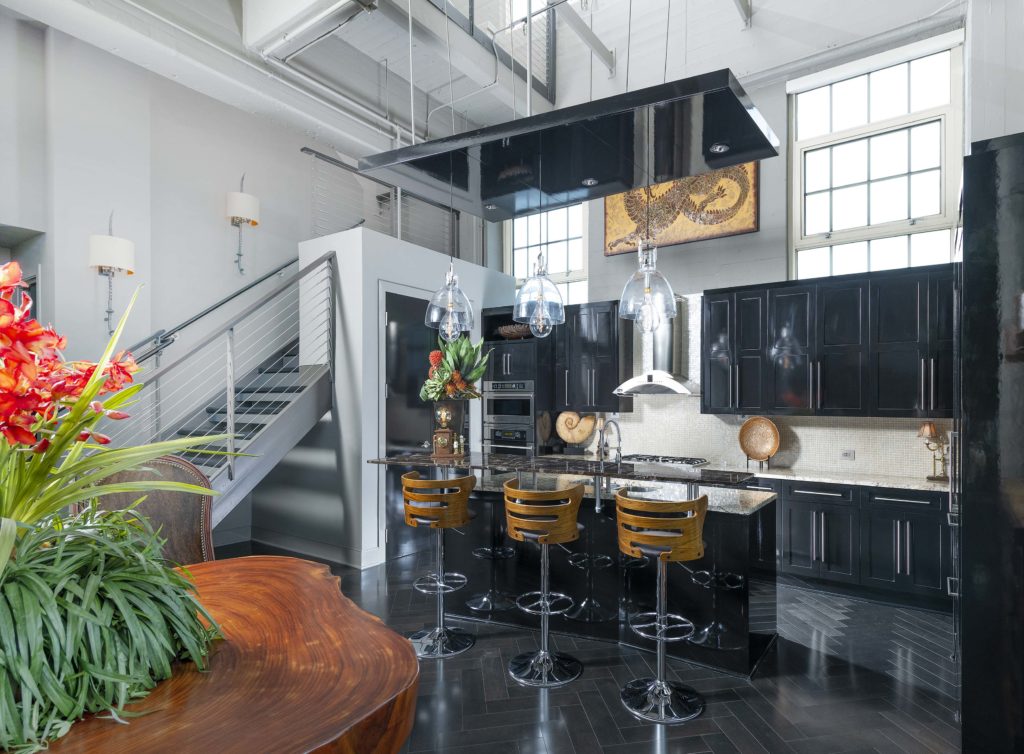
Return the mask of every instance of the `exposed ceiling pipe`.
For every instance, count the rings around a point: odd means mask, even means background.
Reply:
[[[275,40],[262,48],[262,53],[266,55],[273,55],[277,49],[321,23],[347,4],[354,2],[359,6],[358,12],[344,21],[342,25],[360,12],[369,10],[372,5],[368,6],[361,0],[338,0],[321,12],[295,27],[286,30]],[[291,53],[284,58],[291,57]]]
[[[268,76],[341,115],[363,126],[377,131],[388,138],[397,140],[402,131],[400,126],[352,99],[323,85],[268,56],[261,56],[263,61],[285,74],[284,76],[276,75],[251,59],[159,14],[135,0],[121,0],[122,3],[170,27],[263,74]],[[288,78],[296,78],[316,88],[324,90],[329,94],[328,99],[297,85]],[[349,137],[372,150],[379,150],[379,145],[371,144],[355,137]],[[341,101],[343,105],[339,106],[337,101]]]

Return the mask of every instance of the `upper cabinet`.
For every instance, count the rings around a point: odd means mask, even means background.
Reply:
[[[566,322],[555,329],[555,402],[555,409],[585,412],[627,412],[632,410],[632,399],[615,396],[613,390],[632,374],[633,324],[619,318],[617,301],[565,306]]]
[[[952,415],[954,291],[953,265],[780,283],[756,288],[709,291],[704,294],[702,357],[702,413],[919,417],[947,417]]]

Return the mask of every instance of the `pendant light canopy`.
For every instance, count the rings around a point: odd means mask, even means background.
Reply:
[[[470,332],[474,323],[474,316],[471,302],[459,286],[458,277],[454,270],[452,262],[446,276],[445,285],[434,293],[428,305],[423,324],[439,330],[442,338],[449,342],[456,340],[464,332]]]
[[[644,241],[639,241],[638,246],[639,267],[628,280],[623,290],[619,305],[619,316],[624,319],[633,320],[640,331],[644,333],[652,332],[660,327],[663,322],[676,316],[677,312],[674,293],[668,281],[656,268],[657,248]]]
[[[542,252],[538,257],[535,274],[526,281],[517,292],[513,313],[514,321],[528,324],[534,337],[543,338],[551,334],[555,325],[563,324],[565,320],[564,305],[558,289],[547,276],[546,261]]]

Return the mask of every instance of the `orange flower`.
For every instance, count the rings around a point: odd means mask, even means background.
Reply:
[[[439,350],[432,350],[429,355],[429,362],[432,367],[439,367],[443,360],[443,353]]]

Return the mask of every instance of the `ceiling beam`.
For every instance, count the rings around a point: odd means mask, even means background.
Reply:
[[[733,0],[734,3],[743,21],[746,28],[750,28],[752,24],[752,0]]]
[[[605,66],[608,70],[610,78],[615,76],[615,51],[609,49],[571,6],[566,3],[562,3],[555,6],[555,12],[558,18],[569,27]],[[553,5],[558,0],[548,0],[549,5]]]

